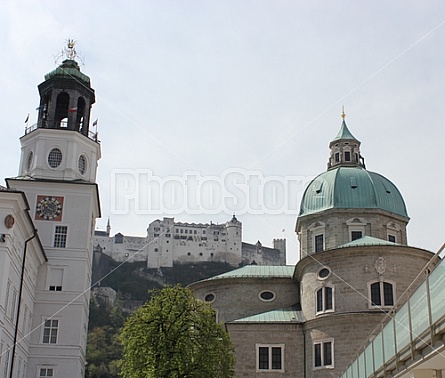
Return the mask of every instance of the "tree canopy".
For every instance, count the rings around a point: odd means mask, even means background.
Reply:
[[[121,362],[121,373],[124,378],[228,378],[233,376],[234,360],[233,349],[227,333],[220,324],[215,322],[215,314],[210,305],[195,299],[191,291],[178,285],[160,290],[156,289],[151,292],[152,298],[129,317],[125,323],[120,337],[123,348],[123,356]]]

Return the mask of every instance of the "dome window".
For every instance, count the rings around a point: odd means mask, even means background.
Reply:
[[[215,299],[216,298],[215,295],[216,294],[210,293],[206,295],[204,299],[206,303],[207,302],[212,303]]]
[[[363,237],[363,235],[362,231],[351,231],[351,241],[353,241],[359,239]]]
[[[391,234],[388,234],[388,241],[394,243],[396,243],[396,236]]]
[[[324,250],[324,234],[318,234],[314,236],[314,246],[315,252],[320,252]]]
[[[262,291],[259,295],[259,297],[262,301],[269,302],[274,300],[276,295],[275,294],[274,292],[270,291]]]

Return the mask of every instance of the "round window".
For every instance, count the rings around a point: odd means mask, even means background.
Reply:
[[[29,170],[30,170],[31,166],[32,166],[33,158],[33,153],[31,150],[28,154],[27,158],[26,169]]]
[[[275,299],[275,293],[271,291],[262,291],[259,296],[261,300],[266,301],[271,301]]]
[[[57,168],[60,164],[62,160],[62,153],[60,149],[58,148],[53,148],[50,152],[48,156],[48,163],[51,168]]]
[[[78,169],[81,174],[84,175],[86,171],[87,165],[87,161],[85,155],[80,155],[78,161]]]
[[[322,268],[318,273],[318,277],[322,279],[327,278],[330,274],[331,273],[329,269],[327,268]]]
[[[207,302],[213,302],[215,299],[215,295],[212,293],[208,294],[207,294],[204,299]]]

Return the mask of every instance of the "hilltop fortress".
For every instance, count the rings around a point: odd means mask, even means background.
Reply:
[[[94,253],[102,253],[117,261],[146,261],[148,268],[172,267],[174,263],[221,262],[226,262],[234,266],[251,264],[264,265],[286,265],[286,239],[274,239],[272,248],[263,246],[260,241],[254,244],[247,243],[242,241],[242,224],[234,215],[231,220],[223,224],[205,223],[187,223],[175,222],[173,218],[158,219],[150,223],[145,237],[127,236],[120,233],[111,236],[111,227],[108,221],[106,231],[96,231],[94,235]]]

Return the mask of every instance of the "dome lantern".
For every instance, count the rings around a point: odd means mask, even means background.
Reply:
[[[342,115],[343,121],[340,129],[337,135],[330,143],[329,148],[331,149],[330,156],[328,163],[328,169],[340,166],[359,166],[365,168],[364,158],[360,155],[360,148],[361,142],[356,139],[349,130],[345,121],[346,115],[343,110]]]

